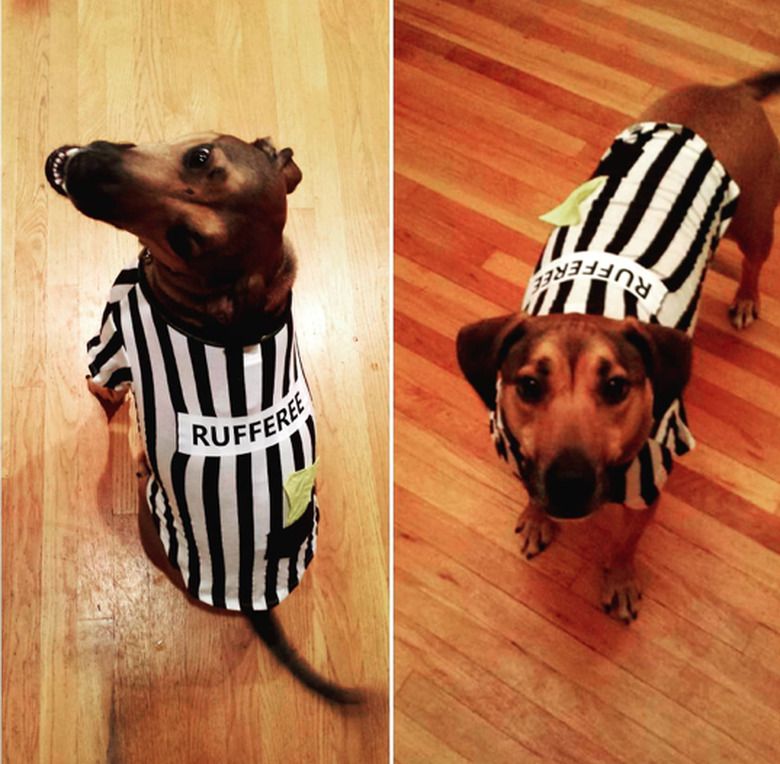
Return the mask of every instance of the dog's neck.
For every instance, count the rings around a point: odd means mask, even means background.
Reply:
[[[176,321],[197,329],[205,336],[211,338],[228,337],[232,339],[257,336],[274,332],[284,320],[296,271],[296,260],[289,243],[284,239],[277,259],[278,265],[269,277],[260,272],[246,272],[221,284],[209,283],[197,274],[174,271],[162,263],[148,247],[140,255],[140,265],[146,284],[161,308]]]

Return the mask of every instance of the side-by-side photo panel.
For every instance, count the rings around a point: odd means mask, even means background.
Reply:
[[[3,156],[2,741],[4,762],[353,762],[387,763],[390,753],[389,657],[390,455],[390,136],[389,4],[374,0],[347,8],[331,0],[282,2],[93,3],[55,1],[3,4]]]
[[[399,0],[394,7],[394,577],[394,743],[397,762],[774,762],[780,754],[780,520],[780,260],[773,235],[780,190],[780,49],[764,3],[754,2],[541,3]]]

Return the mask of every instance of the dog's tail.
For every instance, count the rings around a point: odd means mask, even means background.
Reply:
[[[780,70],[774,70],[760,73],[756,75],[740,81],[737,85],[747,87],[754,99],[760,101],[775,93],[780,91]]]
[[[366,701],[364,693],[356,689],[343,687],[326,679],[315,672],[288,641],[273,611],[265,611],[253,611],[246,614],[256,632],[276,657],[295,677],[312,690],[332,702],[343,705],[355,705]]]

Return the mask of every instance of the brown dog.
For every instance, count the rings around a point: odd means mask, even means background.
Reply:
[[[672,467],[672,459],[694,446],[680,397],[690,375],[692,336],[701,286],[711,257],[726,229],[744,254],[742,277],[730,314],[734,327],[745,328],[759,315],[758,276],[773,242],[773,213],[780,197],[780,149],[759,101],[780,87],[780,72],[772,72],[722,88],[694,86],[670,93],[649,108],[637,124],[622,132],[604,155],[591,181],[554,215],[556,225],[525,295],[522,312],[464,326],[457,339],[458,360],[464,373],[491,411],[491,430],[500,456],[513,459],[530,499],[517,525],[528,559],[544,550],[553,537],[553,521],[587,517],[608,501],[623,504],[623,521],[601,594],[605,609],[626,623],[637,616],[640,593],[633,562],[635,548],[656,507],[661,487]]]
[[[137,235],[144,248],[138,263],[122,271],[113,286],[99,335],[88,344],[90,359],[89,387],[110,415],[132,389],[145,446],[138,486],[144,500],[139,518],[145,547],[154,561],[193,598],[208,605],[243,612],[274,653],[304,684],[339,704],[359,702],[361,695],[319,677],[290,647],[270,611],[297,586],[315,551],[319,514],[314,481],[316,466],[314,416],[294,332],[291,294],[296,260],[283,236],[288,196],[303,177],[288,148],[277,152],[268,139],[247,143],[229,135],[206,134],[167,144],[143,145],[96,142],[84,147],[63,147],[50,155],[45,170],[51,185],[86,215]]]

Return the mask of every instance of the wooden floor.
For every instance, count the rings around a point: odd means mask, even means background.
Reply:
[[[389,9],[382,0],[346,6],[337,0],[189,2],[39,0],[3,3],[3,227],[2,702],[3,762],[221,764],[288,761],[386,762],[388,758],[389,322]],[[46,154],[62,144],[106,140],[166,140],[212,128],[251,140],[271,134],[279,147],[292,146],[305,179],[290,200],[289,236],[299,256],[296,308],[299,340],[319,419],[321,532],[317,557],[298,590],[279,610],[280,619],[299,650],[326,674],[373,690],[373,701],[359,714],[342,713],[309,694],[273,661],[242,619],[194,608],[146,562],[137,537],[134,474],[129,445],[135,426],[128,405],[108,428],[101,408],[85,389],[85,342],[96,332],[111,283],[120,268],[137,256],[139,246],[129,235],[82,217],[44,182]]]
[[[657,517],[641,542],[639,559],[646,581],[642,615],[630,628],[609,619],[598,605],[598,579],[609,517],[567,528],[544,555],[529,563],[520,556],[513,528],[523,501],[519,484],[494,454],[484,408],[456,367],[454,337],[464,323],[518,309],[522,291],[549,229],[538,219],[590,175],[600,154],[650,101],[672,87],[695,80],[723,84],[761,68],[780,67],[780,16],[759,0],[540,1],[396,0],[394,53],[395,329],[395,498],[395,757],[398,762],[778,762],[780,752],[780,242],[763,274],[763,320],[741,335],[730,329],[725,311],[734,291],[739,257],[734,245],[726,241],[705,287],[696,340],[695,375],[685,400],[698,448],[677,465]],[[780,98],[769,107],[780,132]]]

